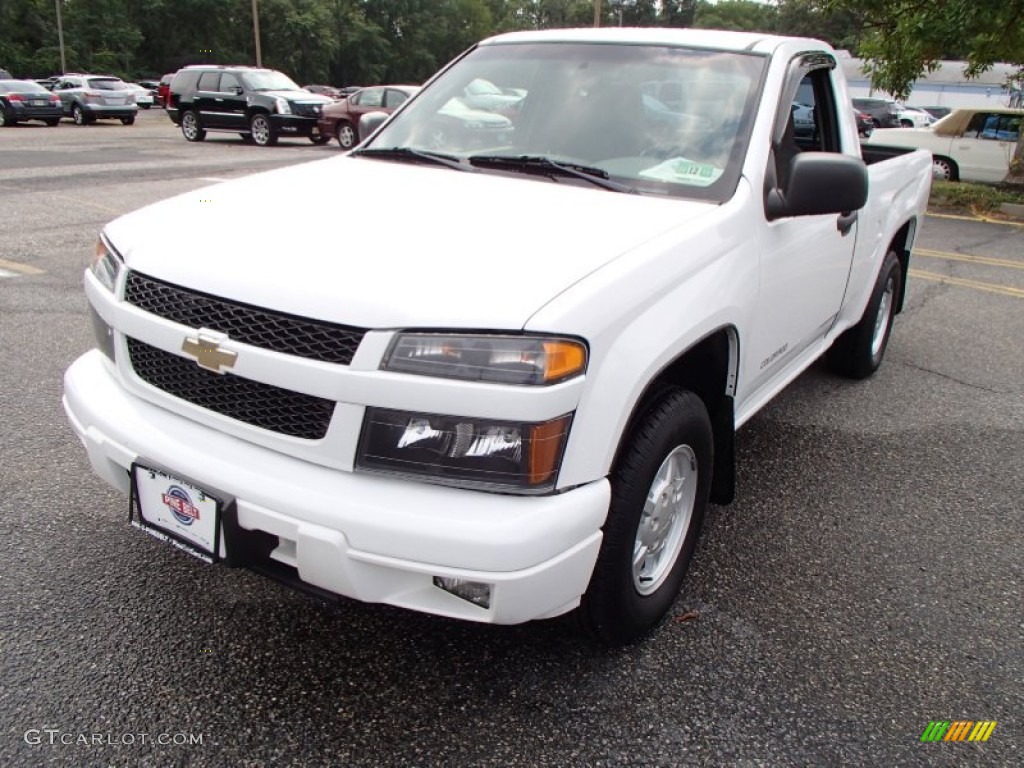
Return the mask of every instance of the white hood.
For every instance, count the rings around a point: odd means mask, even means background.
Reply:
[[[617,193],[573,184],[555,184],[529,177],[460,172],[446,168],[343,156],[259,174],[191,192],[126,215],[109,224],[105,233],[131,269],[203,292],[293,314],[370,328],[408,327],[516,329],[561,292],[601,266],[650,239],[714,209],[712,204]]]

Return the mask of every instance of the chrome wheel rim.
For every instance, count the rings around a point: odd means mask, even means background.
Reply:
[[[696,496],[698,473],[696,455],[688,445],[680,445],[668,454],[660,466],[648,491],[638,526],[633,549],[632,566],[633,584],[639,594],[650,595],[664,583],[676,562],[692,520]]]
[[[195,138],[197,134],[197,121],[194,115],[188,112],[182,119],[182,130],[187,139],[191,140]]]
[[[342,148],[347,149],[353,146],[355,137],[353,128],[348,125],[340,125],[337,131],[337,137],[339,144]]]
[[[887,280],[879,305],[876,317],[871,345],[871,351],[872,357],[878,357],[885,341],[890,321],[891,311],[895,288],[894,279],[891,274]]]
[[[73,119],[76,124],[81,125],[84,123],[84,114],[81,109],[76,106],[73,111]]]
[[[261,117],[253,118],[251,126],[252,134],[255,142],[262,145],[268,142],[270,133],[268,124],[265,118]]]
[[[949,181],[952,177],[951,167],[946,162],[937,160],[933,162],[933,178]]]

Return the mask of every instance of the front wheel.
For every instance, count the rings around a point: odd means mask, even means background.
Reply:
[[[331,136],[321,134],[316,136],[310,136],[310,141],[315,145],[323,145],[330,141]]]
[[[828,351],[827,362],[834,372],[849,378],[863,379],[872,375],[881,364],[891,333],[893,320],[903,280],[902,269],[896,253],[890,250],[884,258],[879,275],[862,317],[858,323],[843,333]]]
[[[76,103],[72,108],[72,116],[73,122],[77,125],[84,125],[89,121],[83,109]]]
[[[712,428],[705,405],[696,394],[682,389],[670,389],[652,405],[633,430],[611,479],[612,497],[598,558],[590,585],[578,611],[583,624],[599,641],[609,645],[622,645],[641,638],[661,622],[677,596],[694,551],[708,502],[712,469],[713,443]]]
[[[206,132],[200,125],[197,114],[193,111],[189,110],[182,113],[181,118],[181,131],[186,140],[192,142],[196,142],[204,140],[206,136]]]
[[[45,121],[46,125],[52,127],[58,126],[60,123],[60,118],[50,118]]]
[[[268,115],[261,113],[254,114],[250,121],[250,130],[254,143],[260,146],[271,146],[277,143],[278,138]]]

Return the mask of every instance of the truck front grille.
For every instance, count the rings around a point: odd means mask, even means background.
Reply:
[[[311,117],[319,117],[322,113],[322,104],[293,103],[292,104],[293,114],[300,116]]]
[[[131,364],[136,374],[149,384],[187,402],[249,424],[286,435],[308,439],[319,439],[325,436],[334,410],[335,402],[229,374],[220,374],[200,368],[194,361],[169,353],[129,337],[127,341]]]
[[[228,300],[167,283],[131,270],[126,278],[125,301],[145,311],[195,329],[205,328],[225,333],[233,340],[266,349],[324,362],[349,364],[365,333],[365,329],[305,318]]]

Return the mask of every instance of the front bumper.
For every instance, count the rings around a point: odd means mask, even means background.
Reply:
[[[270,119],[277,133],[283,136],[291,136],[316,137],[320,135],[320,129],[318,125],[318,118],[292,115],[271,114]]]
[[[130,465],[137,460],[162,465],[184,477],[233,497],[239,526],[246,531],[260,531],[277,539],[270,557],[278,565],[292,569],[304,585],[368,602],[380,602],[443,616],[508,625],[558,615],[574,608],[588,585],[599,548],[611,491],[606,479],[558,495],[531,497],[491,494],[347,472],[302,461],[217,431],[137,398],[123,390],[103,353],[95,350],[80,357],[65,373],[64,407],[96,473],[127,495]],[[448,593],[433,585],[435,575],[493,584],[490,607],[485,609]]]

